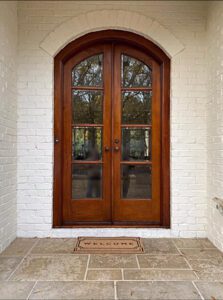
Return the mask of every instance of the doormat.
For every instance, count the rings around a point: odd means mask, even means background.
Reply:
[[[76,253],[97,254],[139,254],[144,252],[144,249],[140,238],[136,237],[106,237],[108,238],[102,237],[78,237],[76,245],[74,249],[75,254]]]

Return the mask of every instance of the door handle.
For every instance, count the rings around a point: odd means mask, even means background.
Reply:
[[[115,146],[114,149],[115,151],[119,151],[119,147],[117,146]]]
[[[104,149],[107,153],[110,149],[108,146],[105,146]]]

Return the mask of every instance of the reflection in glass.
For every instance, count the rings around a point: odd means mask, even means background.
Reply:
[[[123,128],[122,131],[122,160],[126,161],[147,160],[151,160],[151,132],[150,128],[136,128]]]
[[[151,112],[152,96],[152,92],[142,92],[138,91],[136,92],[123,92],[122,95],[122,123],[125,124],[150,124],[151,122]]]
[[[72,167],[72,199],[94,198],[101,198],[101,193],[102,169],[101,165],[93,164],[73,164]]]
[[[103,57],[101,53],[100,55],[96,55],[89,58],[76,65],[72,71],[72,85],[75,86],[102,86],[102,61]]]
[[[102,155],[102,129],[97,127],[78,127],[72,129],[72,154],[73,160],[100,160]]]
[[[152,83],[152,72],[151,68],[150,68],[142,62],[134,58],[130,57],[126,55],[122,55],[122,71],[121,69],[122,75],[122,86],[125,87],[151,87]]]
[[[152,189],[152,183],[151,166],[147,165],[122,165],[122,198],[133,199],[151,199]]]
[[[102,92],[98,91],[82,91],[74,90],[76,91],[72,91],[72,113],[73,123],[77,124],[81,124],[85,123],[90,124],[101,124],[103,119],[102,114],[102,102],[103,96]]]

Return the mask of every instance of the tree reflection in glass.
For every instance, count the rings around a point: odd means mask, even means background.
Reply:
[[[123,92],[122,95],[122,124],[151,124],[151,116],[152,96],[152,92],[147,92],[135,91],[133,92]]]
[[[102,111],[102,105],[103,93],[100,91],[81,91],[75,90],[72,94],[72,113],[73,123],[78,124],[101,124],[103,120]]]
[[[91,161],[100,160],[102,155],[102,129],[97,127],[79,127],[77,128],[73,128],[72,133],[72,146],[73,160],[87,160]]]
[[[72,85],[75,86],[102,86],[102,62],[103,56],[101,53],[100,55],[96,55],[84,60],[74,67],[73,71],[72,72]]]
[[[75,199],[96,198],[101,198],[102,194],[101,192],[101,188],[102,182],[101,183],[102,173],[102,169],[101,165],[93,164],[73,164],[72,171],[72,198]]]
[[[126,55],[122,55],[122,86],[125,87],[146,87],[150,88],[152,84],[152,70],[147,65],[140,61],[134,58],[130,57]]]
[[[152,173],[151,166],[147,165],[139,166],[141,165],[122,165],[122,198],[133,199],[151,199],[152,191]]]
[[[146,129],[124,128],[122,130],[122,160],[125,161],[138,161],[151,160],[151,151],[150,147],[151,143],[151,133],[150,129]]]

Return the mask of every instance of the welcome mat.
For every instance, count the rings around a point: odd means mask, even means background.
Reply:
[[[78,237],[76,245],[74,249],[74,252],[78,253],[97,254],[130,254],[143,253],[144,249],[140,238],[136,237],[106,237],[108,238],[102,237]]]

